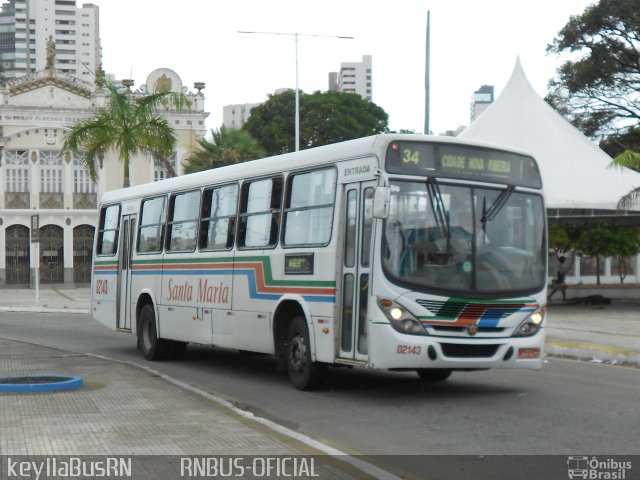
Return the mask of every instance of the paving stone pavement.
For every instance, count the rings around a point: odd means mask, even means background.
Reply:
[[[90,355],[74,354],[55,349],[0,338],[0,377],[41,375],[80,376],[85,381],[82,389],[59,392],[24,394],[0,393],[0,454],[4,456],[25,457],[83,455],[138,456],[151,460],[141,467],[153,479],[158,472],[153,465],[175,455],[173,463],[177,464],[180,456],[279,456],[316,459],[315,472],[322,478],[373,478],[335,456],[326,455],[310,446],[273,430],[248,418],[244,418],[212,399],[181,387],[150,371],[128,364]],[[167,468],[175,468],[168,459]],[[6,470],[0,468],[0,479]]]

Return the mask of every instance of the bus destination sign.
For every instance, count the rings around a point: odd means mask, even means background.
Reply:
[[[533,159],[527,156],[488,148],[466,146],[451,144],[441,144],[397,141],[391,143],[388,148],[386,162],[387,170],[391,173],[461,179],[480,181],[537,188],[542,188],[541,180],[537,165]]]

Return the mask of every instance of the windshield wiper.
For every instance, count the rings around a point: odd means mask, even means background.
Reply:
[[[447,243],[450,238],[450,232],[449,217],[446,211],[442,197],[442,195],[439,184],[435,178],[429,177],[426,183],[427,190],[430,198],[431,207],[440,233],[442,237],[447,239]]]
[[[486,195],[483,199],[483,211],[482,215],[481,220],[483,231],[486,231],[486,223],[493,220],[504,206],[507,202],[511,195],[516,188],[513,186],[509,186],[504,190],[503,190],[487,210],[486,205]]]

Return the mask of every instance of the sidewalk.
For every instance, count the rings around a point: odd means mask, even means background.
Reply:
[[[90,288],[66,289],[60,289],[49,287],[41,287],[38,292],[37,299],[35,289],[0,289],[0,312],[4,311],[54,313],[54,312],[77,313],[89,313],[90,303]]]
[[[101,462],[105,457],[133,457],[133,478],[179,478],[183,457],[209,458],[215,455],[216,467],[234,465],[234,474],[244,472],[243,478],[253,478],[251,468],[282,468],[281,473],[292,473],[295,466],[305,479],[305,468],[312,464],[317,479],[388,478],[396,477],[364,461],[238,408],[226,401],[145,367],[91,355],[73,353],[3,338],[0,330],[0,377],[17,377],[42,375],[83,377],[84,385],[80,390],[37,394],[11,394],[0,392],[0,454],[31,462],[36,456],[91,456]],[[39,292],[39,306],[35,306],[35,290],[0,290],[0,312],[89,313],[90,289],[44,289]],[[0,479],[9,466],[0,463]]]
[[[180,478],[182,466],[207,458],[212,458],[209,468],[233,465],[235,474],[244,473],[241,478],[253,478],[252,469],[287,469],[288,473],[301,472],[300,479],[314,475],[304,475],[311,467],[317,478],[324,479],[379,478],[388,479],[396,477],[370,464],[277,425],[236,408],[223,400],[146,368],[91,355],[75,354],[0,337],[0,377],[16,377],[49,375],[83,377],[84,386],[79,390],[45,393],[0,393],[0,451],[4,457],[0,464],[0,479],[8,470],[7,458],[17,464],[37,461],[50,467],[53,455],[61,463],[77,457],[84,461],[103,462],[132,458],[132,478],[165,479]]]
[[[548,311],[546,353],[552,355],[573,357],[598,363],[608,363],[618,365],[626,364],[640,367],[640,303],[624,300],[614,301],[609,305],[551,305]]]

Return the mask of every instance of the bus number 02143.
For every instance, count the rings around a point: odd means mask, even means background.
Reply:
[[[411,345],[398,345],[397,348],[397,353],[403,355],[420,355],[422,351],[422,347],[421,346]]]
[[[95,290],[97,295],[107,295],[108,293],[108,280],[103,280],[97,279],[96,282],[96,288]]]

